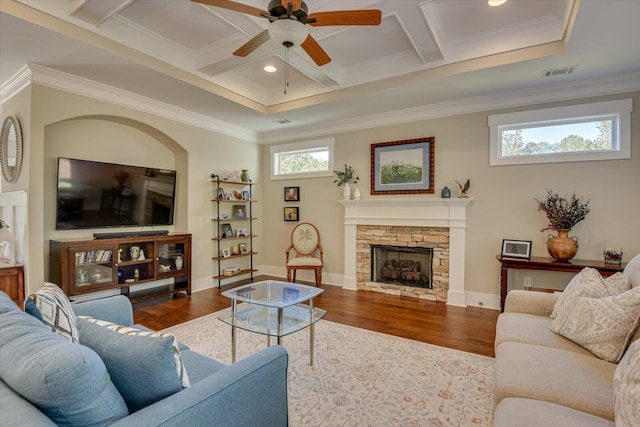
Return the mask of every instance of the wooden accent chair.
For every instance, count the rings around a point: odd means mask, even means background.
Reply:
[[[287,281],[295,283],[297,270],[314,270],[316,287],[321,284],[323,263],[323,250],[320,244],[320,239],[318,231],[316,227],[309,223],[299,223],[293,230],[291,236],[291,244],[286,252]]]

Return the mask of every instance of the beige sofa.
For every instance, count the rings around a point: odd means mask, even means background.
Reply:
[[[495,408],[494,425],[498,427],[570,426],[591,427],[612,427],[626,424],[614,421],[614,378],[618,364],[599,359],[586,349],[549,329],[552,321],[550,315],[560,294],[514,290],[508,294],[505,305],[505,312],[500,315],[497,322],[495,345],[496,358],[494,392],[494,404]],[[640,287],[640,254],[627,265],[624,273],[633,287]],[[631,342],[640,339],[640,327],[631,338]],[[623,357],[619,367],[627,366]]]

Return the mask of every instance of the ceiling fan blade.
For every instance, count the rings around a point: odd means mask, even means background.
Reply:
[[[281,5],[286,9],[288,9],[288,4],[291,3],[292,5],[292,10],[295,11],[299,10],[301,6],[302,0],[281,0]]]
[[[318,12],[310,14],[308,20],[315,19],[315,22],[310,22],[309,25],[314,26],[333,26],[344,25],[348,26],[355,25],[379,25],[381,22],[381,10],[347,10],[343,11]]]
[[[321,66],[331,62],[331,58],[328,55],[311,35],[308,35],[305,41],[300,45],[303,49],[313,60],[318,66]]]
[[[269,15],[267,11],[254,7],[240,3],[228,0],[190,0],[193,2],[199,3],[207,5],[226,9],[260,17],[264,14]]]
[[[265,30],[254,37],[234,52],[233,53],[234,56],[246,57],[255,50],[267,42],[270,38],[268,31],[269,30]]]

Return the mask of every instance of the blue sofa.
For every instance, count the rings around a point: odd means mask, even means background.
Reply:
[[[109,426],[239,426],[282,427],[288,424],[287,388],[288,355],[283,347],[273,346],[229,366],[192,351],[181,344],[181,354],[191,385],[158,401],[131,413],[124,406],[125,414]],[[16,426],[56,426],[48,416],[58,403],[89,386],[86,381],[80,383],[74,373],[83,370],[71,367],[67,382],[45,409],[33,404],[13,389],[22,390],[26,387],[38,394],[44,387],[44,380],[34,373],[34,364],[56,363],[64,351],[83,352],[86,360],[97,360],[94,367],[89,363],[91,369],[107,371],[101,359],[90,349],[82,345],[82,335],[79,344],[74,344],[48,329],[36,318],[20,310],[6,294],[0,293],[0,423],[3,427]],[[76,304],[72,307],[78,316],[88,316],[126,326],[133,326],[133,310],[128,298],[120,295],[103,299]],[[106,402],[104,408],[92,408],[105,413],[113,412]],[[106,425],[89,421],[72,425]],[[42,352],[44,358],[29,352]],[[102,374],[110,384],[108,374]],[[52,354],[51,345],[58,349]]]

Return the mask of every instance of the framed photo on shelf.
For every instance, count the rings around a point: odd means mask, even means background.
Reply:
[[[230,252],[228,248],[223,248],[222,250],[221,248],[222,255],[225,259],[226,258],[230,257]]]
[[[247,254],[249,251],[246,243],[241,243],[237,246],[239,246],[239,250],[241,254]]]
[[[230,238],[234,237],[234,233],[232,227],[230,223],[225,223],[221,224],[222,233],[222,237],[226,238]]]
[[[236,200],[233,192],[228,192],[227,191],[225,200]]]
[[[218,187],[218,195],[217,193],[218,200],[226,200],[226,193],[224,189],[220,187],[219,189]]]
[[[236,228],[236,237],[247,237],[248,235],[248,229],[242,229],[238,228],[237,230]]]
[[[284,220],[287,221],[299,221],[299,208],[297,207],[285,207],[284,210]]]
[[[232,210],[232,218],[246,218],[246,206],[244,205],[233,205]]]
[[[502,243],[502,247],[501,256],[504,257],[514,258],[531,259],[531,253],[532,241],[518,240],[503,239]]]
[[[242,191],[242,200],[250,200],[250,192],[245,190],[246,191]]]
[[[371,144],[371,195],[392,194],[434,194],[434,153],[435,137],[427,137],[417,139]]]
[[[223,170],[220,176],[220,179],[226,181],[239,181],[240,179],[240,175],[239,171],[231,170]]]
[[[293,201],[300,201],[300,188],[298,187],[284,187],[284,201],[290,202]]]

